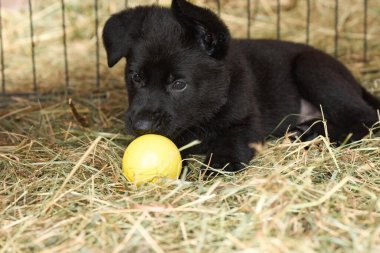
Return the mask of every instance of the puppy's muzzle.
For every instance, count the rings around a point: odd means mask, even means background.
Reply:
[[[154,123],[152,120],[142,119],[140,120],[138,120],[133,123],[133,129],[138,135],[142,135],[152,133],[154,132]]]
[[[129,119],[130,125],[132,129],[137,135],[152,134],[166,134],[165,127],[169,125],[169,116],[161,110],[152,111],[150,110],[143,110],[139,111],[132,111]]]

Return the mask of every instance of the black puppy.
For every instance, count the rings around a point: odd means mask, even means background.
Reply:
[[[242,163],[248,163],[254,154],[254,150],[249,147],[250,143],[263,141],[268,135],[281,136],[289,128],[304,140],[308,140],[325,133],[321,118],[321,107],[327,122],[327,127],[330,140],[337,143],[341,142],[351,133],[351,140],[357,140],[368,134],[368,129],[378,120],[377,111],[380,107],[380,102],[359,85],[347,68],[329,55],[305,45],[271,40],[231,40],[229,31],[223,22],[209,10],[195,6],[183,0],[173,0],[171,9],[156,7],[139,7],[121,12],[112,16],[105,25],[103,37],[108,59],[108,65],[112,68],[122,57],[127,59],[125,74],[129,99],[129,107],[126,119],[126,125],[129,132],[137,134],[156,133],[164,135],[172,139],[180,146],[198,138],[203,143],[189,152],[208,154],[213,168],[220,168],[228,164],[225,170],[236,171],[243,167]]]

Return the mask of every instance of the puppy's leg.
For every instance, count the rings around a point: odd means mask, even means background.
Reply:
[[[327,122],[330,140],[334,142],[340,142],[344,140],[348,134],[352,134],[351,140],[358,140],[368,134],[368,128],[372,126],[377,120],[377,114],[375,108],[371,107],[363,98],[363,89],[356,81],[348,69],[335,59],[325,54],[318,51],[310,51],[301,54],[295,61],[294,68],[296,82],[301,96],[307,100],[317,108],[321,106]],[[321,126],[314,128],[317,129],[316,133],[320,134]]]
[[[224,132],[216,138],[207,142],[208,149],[207,156],[205,163],[208,164],[209,162],[211,168],[218,169],[223,169],[223,171],[232,172],[236,172],[241,170],[245,168],[244,164],[248,164],[253,157],[255,152],[254,149],[249,147],[250,141],[253,139],[248,136],[250,132],[248,128],[240,126],[231,128]]]
[[[327,129],[326,128],[325,130],[325,126],[323,122],[323,119],[319,118],[314,118],[316,119],[311,119],[307,121],[305,121],[295,126],[291,127],[289,131],[292,135],[291,134],[290,139],[295,142],[298,138],[301,142],[310,141],[314,139],[320,135],[325,136],[327,131],[328,135],[336,136],[335,130],[338,129],[332,122],[329,122],[329,124],[326,124]],[[338,145],[341,143],[337,143]]]

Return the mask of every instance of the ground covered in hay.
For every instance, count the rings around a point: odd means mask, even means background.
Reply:
[[[121,157],[130,138],[122,133],[123,125],[122,121],[124,92],[116,91],[86,99],[79,97],[73,99],[78,112],[83,118],[79,123],[65,99],[38,102],[17,98],[7,108],[0,111],[0,252],[343,252],[380,252],[380,137],[370,136],[361,141],[339,149],[330,148],[326,139],[320,138],[311,143],[293,144],[284,139],[270,141],[260,152],[246,171],[236,175],[226,175],[205,180],[200,176],[199,163],[194,162],[191,171],[185,179],[157,185],[145,185],[138,188],[126,181],[121,172]],[[311,146],[307,151],[305,145]]]

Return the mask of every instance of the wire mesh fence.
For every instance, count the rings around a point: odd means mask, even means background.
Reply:
[[[1,96],[28,95],[41,95],[53,92],[67,94],[74,91],[82,91],[105,88],[121,81],[120,69],[107,74],[100,36],[103,23],[111,13],[140,4],[156,4],[170,6],[170,0],[138,1],[134,0],[114,1],[85,0],[81,1],[69,0],[49,0],[45,1],[29,0],[0,0],[0,50]],[[380,49],[375,41],[379,39],[380,1],[358,0],[274,0],[270,1],[258,0],[200,0],[191,2],[212,8],[230,27],[233,35],[240,38],[271,38],[298,41],[318,47],[339,58],[349,58],[354,66],[360,63],[362,73],[378,73],[378,58]]]

